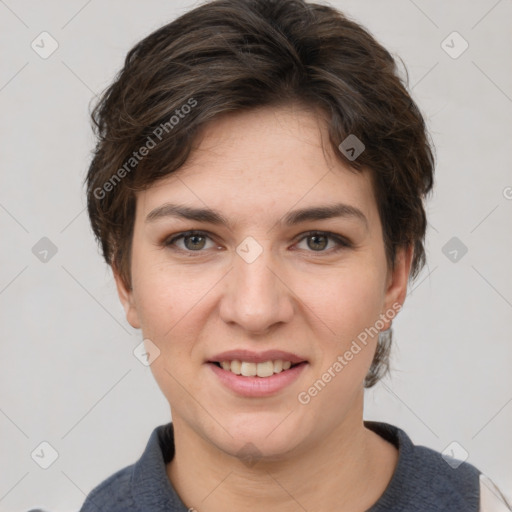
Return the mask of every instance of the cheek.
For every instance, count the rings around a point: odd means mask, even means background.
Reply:
[[[134,288],[136,305],[144,337],[151,339],[160,349],[165,359],[175,361],[179,351],[186,352],[182,357],[188,357],[199,336],[209,297],[219,279],[218,275],[213,272],[206,273],[192,265],[171,265],[160,260],[150,254],[143,258],[139,256],[134,261]]]
[[[174,404],[187,403],[187,397],[193,386],[187,386],[187,391],[180,385],[183,381],[194,382],[194,367],[183,362],[190,362],[194,345],[200,335],[201,323],[200,319],[202,302],[201,298],[207,291],[206,284],[202,285],[192,277],[168,268],[164,269],[159,265],[149,265],[140,268],[135,285],[137,309],[141,323],[143,337],[151,340],[160,349],[160,354],[151,365],[151,371],[162,392],[169,402]]]
[[[172,298],[181,292],[175,286],[171,288],[165,279],[160,279],[146,272],[144,275],[140,275],[135,289],[137,309],[141,322],[144,336],[150,338],[154,337],[157,338],[161,336],[162,331],[170,330],[175,322],[175,318],[179,313],[178,307],[180,303],[184,306],[184,302],[178,303]]]
[[[336,278],[325,280],[325,284],[313,293],[309,293],[307,304],[319,319],[317,323],[328,335],[317,336],[321,350],[315,374],[310,383],[312,387],[302,390],[313,399],[312,403],[320,410],[336,404],[336,421],[343,417],[363,388],[364,380],[373,359],[378,339],[378,333],[375,327],[383,304],[382,283],[378,265],[372,268],[369,264],[365,269],[345,269],[337,274]]]
[[[141,318],[142,328],[144,335],[149,337],[153,336],[158,339],[165,337],[173,338],[173,333],[179,328],[179,324],[193,308],[199,299],[197,289],[188,283],[184,283],[182,278],[177,275],[173,277],[167,272],[147,272],[141,277],[136,293],[137,309]]]
[[[304,312],[312,311],[319,324],[324,326],[328,339],[337,341],[337,349],[349,343],[363,331],[373,325],[378,318],[384,302],[384,298],[381,273],[377,265],[367,262],[367,264],[342,268],[323,276],[318,276],[296,283],[293,288],[306,306]]]

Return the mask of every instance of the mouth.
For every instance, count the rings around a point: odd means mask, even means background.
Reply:
[[[275,396],[293,384],[306,370],[310,362],[303,356],[287,351],[276,349],[272,349],[258,352],[246,349],[233,349],[210,356],[205,362],[211,370],[216,382],[237,395],[248,398],[259,398]]]
[[[298,366],[306,365],[308,361],[294,362],[280,359],[257,362],[243,361],[235,359],[236,360],[214,361],[210,361],[207,363],[214,365],[223,370],[242,377],[258,377],[263,379],[271,377],[274,375],[286,372]]]
[[[215,379],[225,388],[241,397],[248,398],[261,398],[275,396],[284,391],[296,381],[306,369],[309,363],[303,360],[294,362],[278,359],[260,360],[260,362],[248,361],[237,359],[218,361],[207,361],[207,366],[211,369]]]

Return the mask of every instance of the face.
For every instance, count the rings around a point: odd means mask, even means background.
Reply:
[[[247,443],[255,444],[261,454],[272,457],[314,446],[335,429],[361,421],[364,380],[376,349],[375,325],[380,331],[390,326],[387,312],[404,301],[412,251],[398,251],[395,270],[388,269],[379,214],[369,174],[352,172],[336,159],[327,145],[327,126],[316,113],[294,106],[277,109],[266,108],[219,117],[207,127],[185,166],[138,195],[132,247],[132,291],[128,291],[115,273],[119,294],[131,326],[141,329],[150,352],[155,345],[161,353],[150,366],[157,382],[170,405],[174,423],[195,432],[212,447],[234,455]],[[270,377],[234,374],[279,370],[279,360],[288,360],[295,365]],[[353,343],[367,328],[372,333],[358,352]],[[255,360],[276,362],[256,365]],[[197,209],[212,211],[198,215]],[[236,359],[243,363],[225,364]],[[350,350],[353,357],[343,357]]]

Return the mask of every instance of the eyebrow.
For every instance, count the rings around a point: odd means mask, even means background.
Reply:
[[[361,210],[351,205],[343,203],[338,203],[333,205],[309,207],[292,211],[286,214],[279,224],[287,226],[293,226],[308,221],[321,220],[339,217],[353,218],[362,222],[367,230],[369,227],[368,220]],[[232,230],[232,224],[226,217],[216,210],[207,208],[199,208],[169,203],[165,203],[151,211],[146,217],[145,222],[150,223],[162,218],[173,217],[226,226]]]

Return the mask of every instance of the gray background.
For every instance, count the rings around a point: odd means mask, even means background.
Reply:
[[[0,129],[1,153],[0,222],[1,232],[0,275],[1,354],[0,363],[0,511],[22,511],[38,505],[55,512],[77,510],[94,485],[139,457],[154,426],[170,421],[169,407],[150,373],[132,354],[142,337],[128,325],[116,294],[111,272],[102,261],[89,228],[82,183],[93,145],[88,115],[88,102],[109,84],[133,43],[196,4],[178,1],[91,0],[49,1],[0,0]],[[438,154],[436,191],[428,205],[427,266],[412,286],[403,311],[394,323],[393,375],[367,393],[365,418],[386,421],[405,429],[415,442],[442,451],[455,440],[468,452],[468,460],[494,480],[512,499],[512,348],[510,332],[512,313],[512,151],[511,0],[450,1],[402,0],[339,1],[332,3],[368,27],[387,48],[403,58],[409,71],[411,92],[425,114]],[[31,48],[32,41],[42,47],[40,32],[48,31],[60,46],[45,60]],[[51,240],[58,252],[42,261],[31,251],[43,236]],[[39,445],[46,440],[58,453],[58,459],[45,471],[33,459],[49,462],[50,450]],[[464,41],[449,34],[456,30],[470,46],[455,59]],[[443,247],[455,236],[459,245]],[[39,51],[51,49],[49,38]]]

